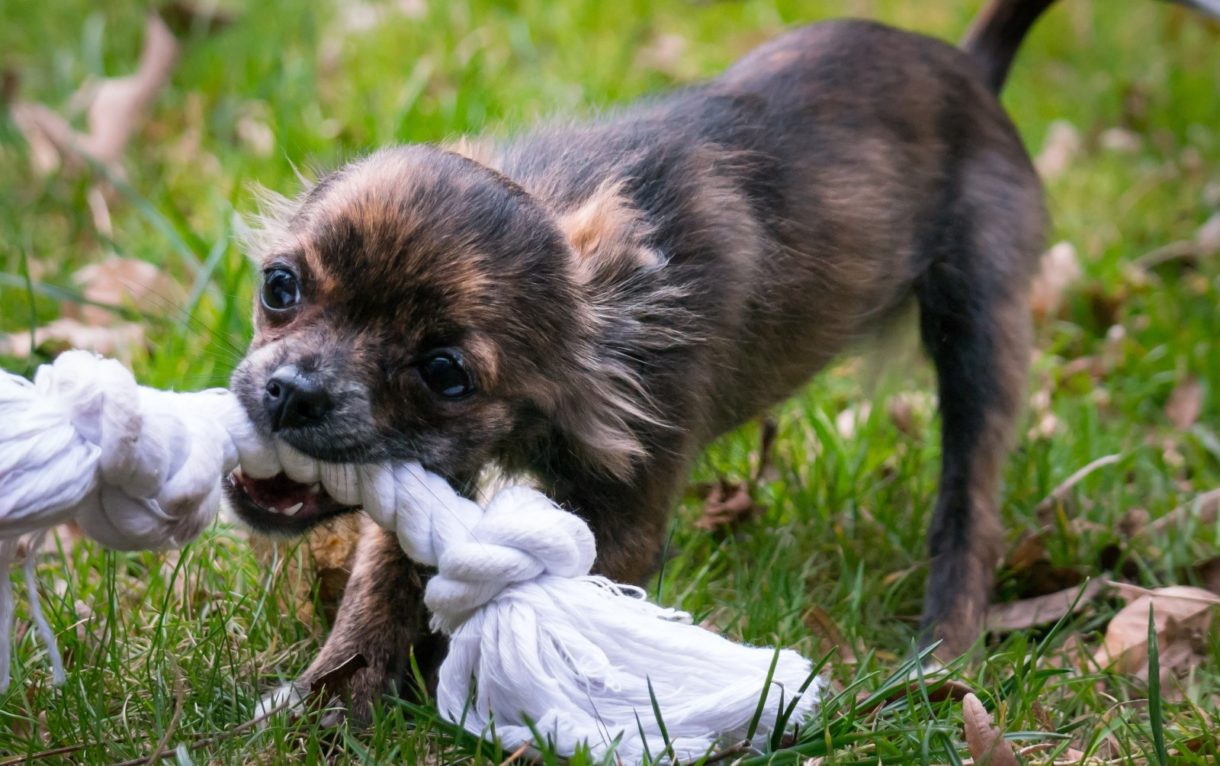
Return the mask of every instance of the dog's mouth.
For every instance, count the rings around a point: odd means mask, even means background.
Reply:
[[[225,489],[233,509],[244,522],[262,533],[300,534],[321,521],[341,514],[359,510],[359,506],[345,505],[334,499],[320,482],[306,483],[295,481],[282,472],[270,478],[257,479],[244,475],[239,467],[225,479]]]

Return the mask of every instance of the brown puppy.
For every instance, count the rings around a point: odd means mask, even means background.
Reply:
[[[756,49],[717,79],[583,125],[543,128],[502,145],[406,146],[379,151],[323,178],[303,195],[270,211],[255,247],[264,275],[255,340],[231,383],[260,427],[314,458],[341,463],[415,459],[472,492],[487,465],[531,474],[551,496],[587,519],[598,538],[598,570],[617,581],[640,582],[656,569],[669,513],[694,458],[709,441],[788,396],[818,370],[915,301],[924,343],[938,370],[944,467],[930,536],[931,567],[923,618],[925,638],[941,638],[948,653],[966,650],[978,636],[1001,538],[996,502],[1000,471],[1020,405],[1031,346],[1026,294],[1045,230],[1041,185],[1013,126],[995,98],[1018,42],[1050,0],[997,0],[981,19],[963,52],[938,41],[862,21],[829,22],[800,29]],[[357,712],[404,679],[412,646],[425,670],[444,650],[443,641],[428,633],[420,596],[425,573],[406,560],[392,534],[367,530],[331,637],[298,683],[305,686],[358,651],[370,664],[350,681],[350,699]],[[228,493],[237,511],[255,528],[292,534],[345,510],[318,491],[281,479],[257,482],[236,477]]]

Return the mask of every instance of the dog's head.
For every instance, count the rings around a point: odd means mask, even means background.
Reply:
[[[639,382],[625,364],[598,344],[606,322],[591,293],[589,259],[639,258],[639,247],[626,248],[631,221],[610,189],[578,210],[553,212],[504,175],[461,155],[433,147],[413,146],[383,150],[328,175],[294,201],[271,201],[249,243],[261,271],[251,348],[230,383],[260,431],[319,461],[338,463],[417,461],[451,479],[472,478],[490,459],[510,451],[523,429],[556,428],[566,433],[579,451],[610,473],[623,474],[643,451],[631,425],[648,414],[639,404]],[[235,509],[254,526],[270,531],[295,532],[345,509],[283,478],[258,482],[238,476],[229,489]],[[605,235],[590,237],[590,225]]]

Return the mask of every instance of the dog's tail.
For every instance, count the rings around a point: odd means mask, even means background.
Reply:
[[[975,19],[961,44],[963,49],[980,64],[986,82],[993,91],[998,93],[1002,87],[1019,46],[1034,23],[1056,0],[992,0]],[[1213,18],[1220,18],[1220,0],[1167,0],[1194,9]]]

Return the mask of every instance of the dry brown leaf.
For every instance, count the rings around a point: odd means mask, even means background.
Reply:
[[[1043,596],[1067,589],[1076,589],[1086,578],[1077,568],[1055,566],[1045,548],[1045,531],[1025,534],[1007,557],[1002,568],[1003,579],[1008,583],[1008,589],[1021,599],[1028,599]]]
[[[326,619],[333,624],[343,592],[351,573],[351,565],[360,534],[361,521],[358,516],[349,514],[327,521],[311,530],[307,539],[318,590],[318,602]]]
[[[973,692],[972,688],[964,682],[930,671],[922,679],[916,676],[884,698],[876,701],[872,707],[859,709],[859,713],[868,713],[908,697],[926,695],[929,702],[936,703],[948,700],[960,701]],[[873,651],[874,656],[879,660],[892,663],[897,660],[897,656],[889,652]],[[858,694],[858,701],[863,701],[871,697],[873,693],[862,689]]]
[[[924,426],[931,418],[936,409],[935,397],[925,392],[900,392],[890,397],[887,403],[886,410],[889,417],[899,431],[910,438],[921,438],[924,433]]]
[[[316,584],[318,601],[323,617],[333,624],[338,605],[350,574],[351,560],[359,540],[362,521],[361,515],[347,514],[323,522],[311,529],[305,538],[308,555],[305,559],[283,555],[288,549],[288,544],[275,539],[255,534],[249,535],[249,543],[258,561],[265,566],[277,561],[284,570],[280,580],[288,584],[280,590],[281,608],[294,612],[300,621],[307,624],[315,624],[313,593]]]
[[[185,298],[184,289],[153,265],[142,260],[113,257],[99,263],[85,266],[72,276],[87,303],[65,301],[61,306],[61,317],[35,329],[33,335],[33,349],[47,356],[53,356],[70,348],[86,349],[130,364],[134,350],[145,344],[144,325],[126,321],[113,312],[92,303],[108,306],[133,308],[148,314],[162,314]],[[0,336],[0,353],[19,358],[27,358],[31,351],[31,335],[28,330]]]
[[[1199,654],[1194,638],[1209,631],[1216,607],[1220,605],[1220,597],[1206,590],[1189,586],[1172,586],[1150,590],[1123,583],[1111,583],[1117,592],[1130,600],[1110,622],[1102,645],[1094,654],[1094,662],[1101,667],[1110,667],[1117,672],[1147,678],[1149,608],[1153,608],[1153,617],[1160,654],[1162,674],[1166,676],[1191,667],[1205,660],[1206,654]]]
[[[1039,563],[1050,559],[1045,547],[1045,532],[1030,532],[1023,535],[1008,556],[1004,564],[1005,568],[1018,572],[1027,571]]]
[[[1200,228],[1196,233],[1194,241],[1202,256],[1209,256],[1220,252],[1220,212],[1212,215]]]
[[[35,329],[33,335],[33,350],[51,358],[68,349],[82,349],[118,359],[126,364],[131,364],[133,349],[144,346],[144,328],[134,323],[120,323],[107,327],[96,326],[69,318],[60,318]],[[31,352],[31,335],[29,330],[0,336],[0,353],[15,358],[27,358]]]
[[[1024,747],[1017,751],[1023,762],[1030,764],[1039,764],[1045,766],[1086,766],[1090,764],[1097,764],[1101,766],[1103,762],[1099,759],[1087,757],[1082,751],[1069,747],[1065,748],[1052,758],[1045,760],[1040,760],[1036,757],[1042,753],[1055,750],[1060,746],[1055,743],[1042,742]]]
[[[120,161],[131,137],[147,117],[148,107],[167,83],[178,54],[178,43],[163,21],[157,15],[149,15],[144,43],[137,71],[130,76],[103,79],[93,90],[86,118],[87,132],[81,133],[74,130],[64,117],[40,104],[16,102],[10,108],[13,120],[30,145],[32,161],[36,172],[46,174],[57,170],[64,159],[79,164],[80,158],[85,157],[104,165],[113,173],[122,173]]]
[[[134,74],[124,77],[106,79],[99,85],[87,116],[88,134],[83,137],[80,148],[101,162],[114,164],[120,160],[133,133],[146,118],[148,109],[156,96],[167,84],[178,54],[178,43],[163,21],[157,15],[150,15],[146,24],[146,34],[138,68]]]
[[[1144,530],[1145,534],[1163,534],[1177,529],[1193,519],[1198,525],[1204,526],[1214,524],[1220,512],[1220,488],[1216,488],[1194,498],[1189,502],[1175,508],[1146,526]]]
[[[427,15],[428,8],[425,0],[398,0],[388,3],[380,2],[376,3],[357,0],[352,2],[343,2],[339,6],[338,26],[342,32],[360,34],[382,26],[398,17],[417,21]]]
[[[1199,379],[1194,376],[1186,376],[1172,391],[1165,406],[1165,414],[1178,430],[1187,430],[1197,421],[1202,409],[1203,388]]]
[[[230,10],[222,9],[213,0],[197,3],[187,0],[172,0],[159,8],[159,14],[175,35],[181,35],[219,32],[233,25],[238,20],[238,16]]]
[[[838,663],[855,664],[857,659],[854,649],[830,614],[824,609],[815,605],[809,608],[804,615],[803,622],[812,634],[821,638],[827,644],[838,651],[834,661]]]
[[[1099,138],[1099,143],[1102,148],[1114,152],[1128,154],[1138,152],[1142,146],[1142,140],[1139,134],[1131,130],[1120,127],[1115,127],[1104,130]]]
[[[1010,744],[1003,738],[1001,730],[995,725],[991,716],[976,695],[969,693],[962,699],[962,709],[965,739],[976,766],[1017,766],[1017,760]]]
[[[1137,506],[1128,509],[1116,525],[1116,530],[1122,539],[1131,539],[1139,535],[1149,523],[1150,515],[1146,509]]]
[[[1039,270],[1031,284],[1030,304],[1035,319],[1042,320],[1057,314],[1062,306],[1067,289],[1080,280],[1083,273],[1074,246],[1068,242],[1058,242],[1041,256]]]
[[[707,531],[713,531],[733,526],[756,515],[761,509],[752,499],[748,486],[739,482],[721,479],[709,486],[700,516],[695,522],[695,527]]]
[[[1121,454],[1112,454],[1095,459],[1070,475],[1062,482],[1035,507],[1034,512],[1043,524],[1051,522],[1050,516],[1058,506],[1064,502],[1071,491],[1082,481],[1094,472],[1100,469],[1117,463],[1121,458]]]
[[[1081,139],[1078,131],[1073,124],[1064,120],[1056,120],[1050,125],[1045,143],[1035,162],[1036,169],[1043,178],[1048,180],[1060,176],[1079,152],[1081,147]]]
[[[1193,567],[1195,575],[1204,588],[1215,594],[1220,595],[1220,555],[1201,562]]]
[[[641,48],[637,57],[637,65],[643,68],[661,73],[675,79],[687,79],[695,74],[692,63],[686,55],[689,48],[689,41],[681,35],[670,33],[655,35]]]
[[[852,405],[837,414],[835,418],[836,430],[843,439],[848,440],[853,439],[859,426],[867,422],[871,414],[871,405],[868,401],[856,405]]]
[[[1195,266],[1204,258],[1220,253],[1220,213],[1215,213],[1202,224],[1192,239],[1175,241],[1156,248],[1134,260],[1131,265],[1138,272],[1147,272],[1152,271],[1165,264],[1177,262],[1190,266]]]
[[[155,265],[139,259],[111,257],[98,263],[85,266],[72,275],[84,298],[91,302],[111,306],[131,308],[146,314],[166,314],[187,297],[182,287]],[[102,326],[118,324],[118,319],[114,313],[98,306],[65,302],[60,308],[65,317],[78,319],[87,324]]]
[[[1005,633],[1053,623],[1070,613],[1077,613],[1088,606],[1107,590],[1106,582],[1094,579],[1088,582],[1083,588],[1073,587],[1045,595],[1007,603],[993,604],[988,608],[985,619],[985,629],[991,632]]]

